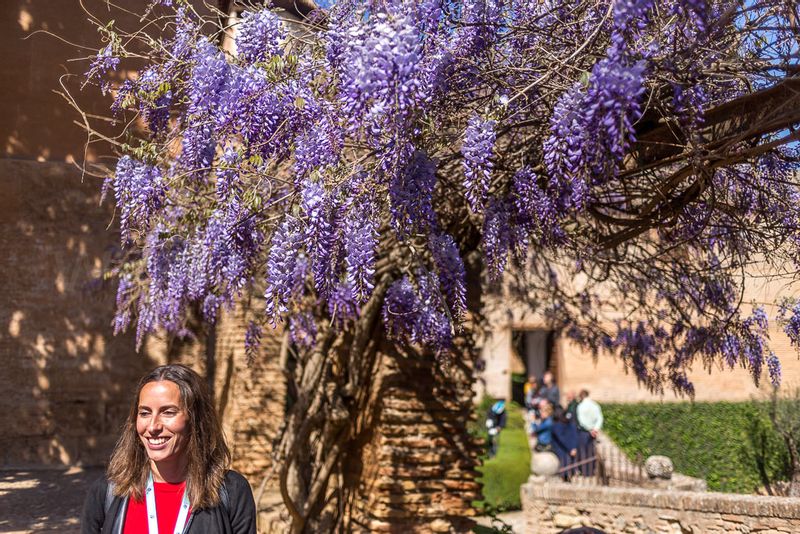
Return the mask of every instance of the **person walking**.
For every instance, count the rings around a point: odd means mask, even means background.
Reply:
[[[155,534],[159,532],[174,534],[256,534],[256,508],[250,485],[242,475],[229,469],[231,455],[205,382],[195,371],[183,365],[172,364],[158,367],[140,379],[121,435],[112,454],[106,475],[92,486],[86,499],[81,519],[81,534]]]

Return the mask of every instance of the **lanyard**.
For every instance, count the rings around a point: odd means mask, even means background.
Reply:
[[[146,489],[146,507],[148,519],[148,526],[149,534],[158,534],[158,526],[155,499],[154,483],[152,473],[149,473]],[[182,501],[179,513],[174,528],[173,534],[181,534],[185,525],[188,514],[190,504],[188,498],[187,488],[184,486]]]

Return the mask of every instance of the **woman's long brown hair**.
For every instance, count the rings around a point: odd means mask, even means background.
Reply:
[[[189,424],[187,489],[191,507],[195,509],[212,508],[220,503],[219,491],[231,460],[230,450],[226,444],[221,425],[204,380],[191,368],[178,364],[171,364],[156,368],[140,379],[130,409],[129,414],[111,457],[107,472],[108,479],[115,484],[114,493],[119,496],[128,496],[137,500],[142,500],[150,468],[148,456],[136,430],[139,398],[142,389],[147,383],[167,380],[176,384],[180,390],[182,406],[186,411]]]

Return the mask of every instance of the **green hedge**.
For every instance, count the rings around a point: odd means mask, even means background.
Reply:
[[[490,460],[483,455],[483,465],[477,469],[482,473],[478,480],[483,484],[483,499],[472,504],[483,511],[496,511],[519,510],[521,506],[520,497],[520,486],[528,480],[530,466],[530,449],[524,426],[523,408],[514,402],[507,404],[507,419],[506,428],[501,431],[498,454]],[[488,410],[494,401],[485,397],[475,408],[477,418],[471,427],[471,431],[487,439],[488,445],[488,438],[484,424]]]
[[[608,404],[602,406],[605,419],[604,430],[629,456],[661,454],[671,458],[677,471],[687,475],[704,478],[712,491],[750,493],[765,485],[765,481],[786,480],[788,475],[788,457],[781,438],[775,433],[767,416],[766,405],[752,402],[732,403],[728,402],[702,403],[677,402],[670,403]]]

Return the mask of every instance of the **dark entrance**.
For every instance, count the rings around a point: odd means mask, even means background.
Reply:
[[[546,370],[552,370],[552,355],[553,331],[542,329],[532,329],[528,330],[512,330],[512,348],[513,356],[521,361],[525,369],[524,373],[511,373],[512,387],[512,400],[522,405],[524,404],[524,384],[530,374],[540,379]]]

